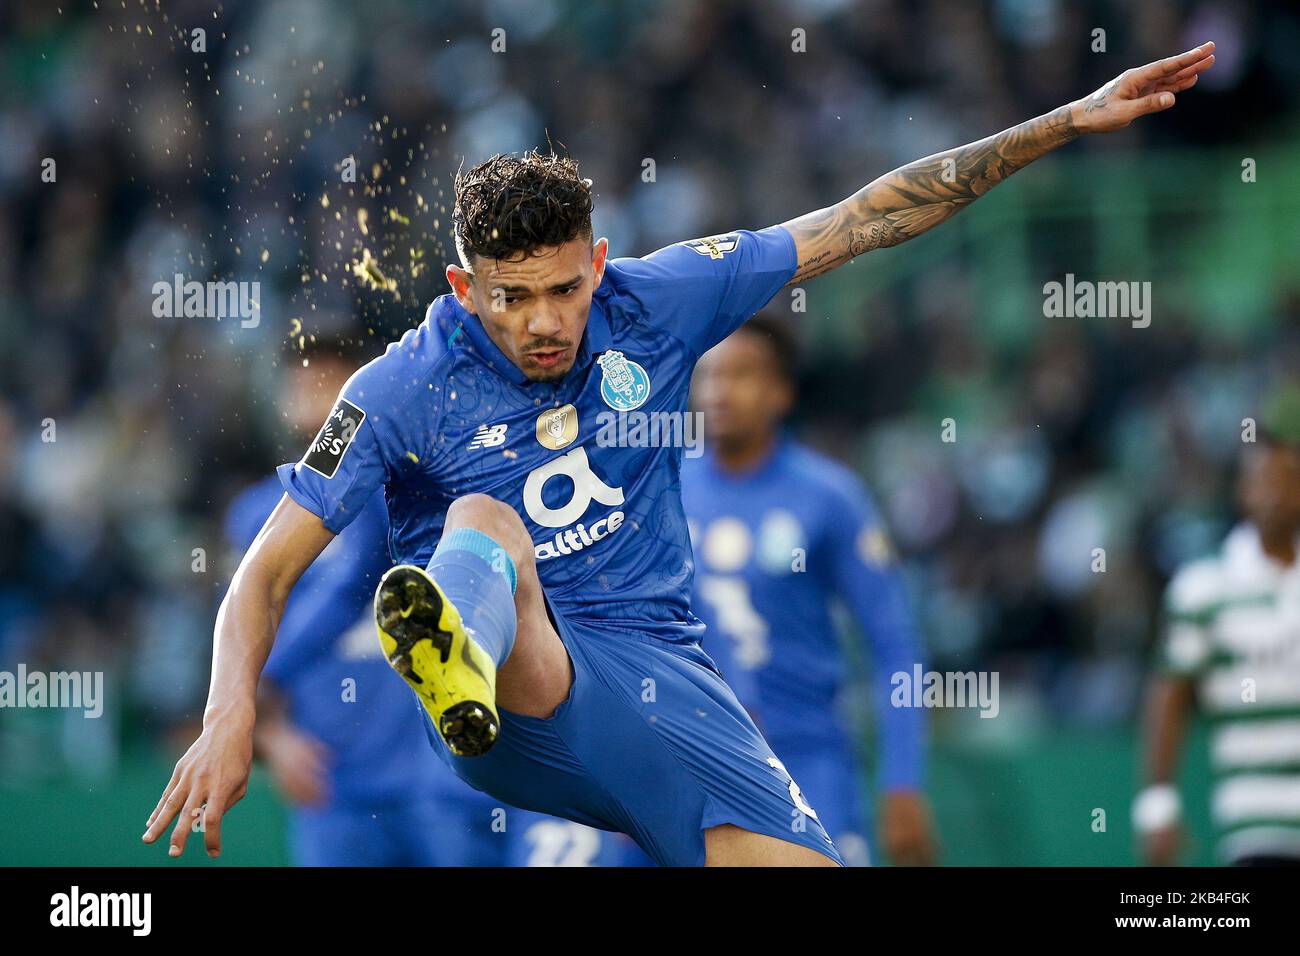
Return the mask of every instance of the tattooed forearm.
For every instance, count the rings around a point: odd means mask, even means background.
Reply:
[[[875,248],[892,246],[913,238],[946,220],[1022,167],[1079,135],[1072,121],[1069,105],[964,147],[923,158],[886,174],[838,204],[808,214],[784,224],[795,239],[800,265],[790,283],[807,281]]]

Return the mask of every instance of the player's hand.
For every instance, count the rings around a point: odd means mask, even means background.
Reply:
[[[287,800],[300,805],[315,805],[325,802],[329,791],[326,769],[331,755],[329,749],[324,743],[294,727],[286,721],[278,721],[258,733],[258,746],[265,759],[276,787]]]
[[[252,714],[245,718],[228,718],[205,727],[200,736],[178,762],[160,801],[149,818],[142,840],[152,845],[172,821],[177,820],[170,841],[169,856],[174,858],[182,855],[192,829],[202,830],[208,855],[215,858],[221,850],[221,823],[226,812],[245,795],[252,758]]]
[[[1177,94],[1194,86],[1200,75],[1214,63],[1214,42],[1208,42],[1188,52],[1126,71],[1091,95],[1071,103],[1071,118],[1075,128],[1081,133],[1104,133],[1124,128],[1136,118],[1173,107]]]
[[[931,866],[936,862],[937,848],[930,808],[924,794],[912,791],[894,791],[886,794],[883,800],[881,819],[881,842],[890,861],[897,866]]]
[[[1166,827],[1157,828],[1141,836],[1142,853],[1145,864],[1149,866],[1176,866],[1182,852],[1185,838],[1182,827],[1177,823]]]

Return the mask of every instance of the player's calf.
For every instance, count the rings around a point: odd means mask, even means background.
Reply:
[[[514,644],[516,627],[515,598],[517,575],[512,551],[518,554],[517,534],[500,515],[499,503],[480,495],[454,503],[448,514],[447,526],[427,569],[402,564],[386,572],[375,594],[375,611],[380,640],[389,662],[416,692],[451,751],[461,757],[485,754],[494,742],[501,726],[496,706],[497,669],[509,655]]]
[[[568,655],[550,620],[536,566],[533,542],[519,514],[504,502],[484,494],[472,494],[457,499],[448,510],[443,539],[460,529],[469,528],[488,536],[510,561],[515,571],[514,611],[515,615],[515,637],[507,655],[496,658],[499,666],[497,692],[499,705],[514,713],[535,717],[549,717],[568,696],[571,682],[571,670]],[[452,595],[460,607],[466,609],[458,595]]]

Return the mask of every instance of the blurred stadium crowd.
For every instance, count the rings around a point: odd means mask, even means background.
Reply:
[[[306,2],[112,3],[64,8],[39,0],[0,5],[0,643],[0,665],[107,670],[118,713],[102,730],[63,741],[68,765],[109,772],[123,734],[198,719],[206,690],[212,616],[228,573],[219,553],[221,513],[238,490],[300,452],[275,401],[280,372],[298,335],[349,330],[381,343],[422,318],[424,304],[443,291],[451,175],[459,162],[544,143],[548,135],[577,156],[597,190],[596,224],[618,254],[639,255],[678,239],[781,221],[841,198],[884,171],[932,151],[980,137],[1091,91],[1121,68],[1215,38],[1220,62],[1193,106],[1107,142],[1074,144],[1086,156],[1264,140],[1260,116],[1297,113],[1300,19],[1286,4],[920,0],[743,0],[586,3],[564,0]],[[863,305],[838,310],[811,287],[800,430],[866,475],[893,526],[937,667],[1002,671],[1002,732],[1051,719],[1090,722],[1130,720],[1165,578],[1179,561],[1216,542],[1231,522],[1231,480],[1241,421],[1265,381],[1300,365],[1300,274],[1292,263],[1260,322],[1229,336],[1194,312],[1158,318],[1151,329],[1044,319],[1031,298],[1018,335],[985,335],[973,251],[961,243]],[[260,281],[260,324],[154,316],[152,286],[175,275]],[[1074,267],[1058,225],[1030,227],[1025,272],[1054,279]],[[397,291],[361,287],[350,265],[370,243]],[[59,763],[8,738],[6,767],[53,774]],[[843,272],[838,289],[920,253],[896,250]],[[340,160],[351,155],[370,191],[341,180]],[[809,54],[790,52],[793,28],[807,29]],[[957,421],[958,442],[939,442],[940,420]],[[1089,52],[1095,27],[1107,29],[1105,55]],[[42,158],[57,160],[56,182],[41,181]],[[1106,548],[1106,574],[1093,573],[1094,547]],[[505,53],[490,48],[496,27],[504,28]],[[204,53],[193,50],[195,27],[206,29]]]

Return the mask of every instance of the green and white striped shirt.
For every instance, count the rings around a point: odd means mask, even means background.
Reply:
[[[1211,809],[1219,832],[1218,853],[1227,863],[1256,853],[1300,857],[1300,560],[1288,567],[1277,563],[1264,552],[1255,527],[1243,523],[1230,532],[1217,555],[1184,566],[1171,581],[1165,598],[1168,623],[1163,643],[1164,670],[1196,680],[1199,707],[1211,719],[1210,755],[1215,777]]]

